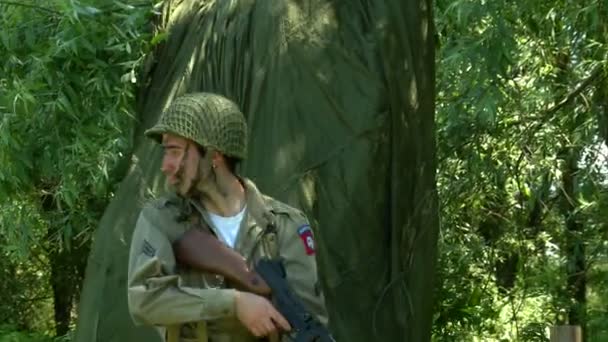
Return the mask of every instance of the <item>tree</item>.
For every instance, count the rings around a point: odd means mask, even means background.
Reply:
[[[604,285],[602,277],[607,249],[596,242],[603,218],[595,211],[603,207],[606,172],[600,168],[604,148],[600,143],[597,117],[601,112],[598,91],[604,79],[606,48],[603,36],[605,28],[600,18],[605,6],[602,2],[481,2],[437,2],[437,22],[440,44],[438,84],[439,188],[443,211],[440,271],[442,282],[435,333],[438,339],[500,338],[545,341],[544,330],[547,326],[569,322],[584,326],[590,322],[595,335],[606,329],[597,323],[601,315],[592,320],[585,314],[603,306],[602,302],[585,300]]]
[[[143,1],[144,10],[116,2],[99,2],[102,6],[93,1],[86,5],[79,2],[55,0],[40,4],[34,1],[0,1],[0,87],[0,160],[3,166],[0,176],[0,233],[2,262],[13,270],[15,284],[23,284],[20,279],[36,279],[26,288],[4,293],[9,299],[6,314],[7,322],[23,328],[43,322],[41,310],[33,310],[49,303],[47,293],[51,292],[55,334],[61,336],[67,333],[72,322],[73,305],[78,299],[93,230],[113,192],[115,183],[122,177],[128,165],[130,148],[129,133],[133,126],[132,112],[134,93],[134,72],[142,62],[149,40],[143,26],[152,8],[152,3]]]
[[[343,2],[225,2],[167,1],[160,25],[169,38],[155,54],[156,63],[145,77],[147,87],[143,91],[138,112],[143,114],[135,136],[135,152],[130,170],[103,216],[88,263],[76,337],[77,341],[153,340],[154,333],[149,329],[135,329],[128,317],[124,287],[129,238],[142,201],[161,190],[161,180],[158,170],[159,149],[140,135],[143,129],[150,126],[175,95],[196,90],[220,92],[242,105],[251,129],[250,156],[241,173],[255,180],[263,191],[304,209],[314,221],[323,289],[330,312],[331,326],[338,340],[367,341],[374,339],[424,341],[430,339],[431,303],[437,231],[437,204],[435,189],[433,26],[431,5],[429,1]]]

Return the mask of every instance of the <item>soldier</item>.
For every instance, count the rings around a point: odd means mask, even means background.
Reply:
[[[223,278],[217,275],[201,273],[176,262],[172,245],[183,233],[194,226],[209,230],[221,241],[241,254],[251,266],[262,257],[283,257],[288,282],[310,312],[324,324],[328,322],[323,297],[319,290],[313,235],[307,219],[302,212],[261,193],[252,181],[236,175],[236,166],[247,155],[247,126],[243,115],[236,104],[220,95],[208,93],[191,93],[177,98],[161,116],[159,122],[144,133],[163,145],[164,155],[161,168],[172,191],[167,195],[144,206],[139,216],[131,241],[128,277],[128,303],[131,316],[136,324],[156,326],[164,341],[211,341],[226,342],[259,341],[259,337],[265,337],[269,340],[278,340],[281,332],[290,330],[290,325],[265,297],[227,287]]]

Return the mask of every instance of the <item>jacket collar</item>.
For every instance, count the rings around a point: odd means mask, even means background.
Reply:
[[[246,178],[240,178],[241,181],[245,188],[247,208],[243,221],[241,224],[234,248],[247,258],[248,258],[253,251],[260,237],[269,225],[274,225],[273,215],[269,206],[263,195],[252,181]]]
[[[263,195],[252,181],[246,178],[240,178],[241,181],[245,188],[246,201],[247,207],[247,213],[248,219],[252,219],[258,224],[265,227],[272,222],[272,218],[271,209],[265,199]],[[252,227],[249,224],[248,227]]]
[[[239,179],[243,185],[245,190],[245,200],[247,208],[243,220],[240,225],[235,244],[234,249],[240,252],[244,257],[248,258],[256,246],[261,235],[268,226],[275,224],[271,208],[265,199],[264,195],[260,192],[254,182],[249,179],[240,176]],[[210,223],[206,212],[195,200],[189,200],[192,206],[198,209],[203,219],[214,233],[218,235]]]

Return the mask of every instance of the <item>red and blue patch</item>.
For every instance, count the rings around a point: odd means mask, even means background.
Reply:
[[[315,244],[312,230],[309,224],[306,224],[298,228],[297,232],[304,244],[305,250],[307,255],[314,255],[315,253]]]

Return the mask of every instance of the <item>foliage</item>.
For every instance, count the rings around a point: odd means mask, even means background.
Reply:
[[[5,280],[0,283],[0,302],[5,303],[0,310],[0,322],[15,324],[19,329],[47,332],[52,329],[52,299],[49,281],[48,262],[46,254],[40,243],[45,238],[40,234],[40,230],[33,230],[37,235],[30,236],[29,240],[39,242],[34,245],[23,241],[14,242],[23,236],[9,229],[6,234],[0,235],[0,245],[2,249],[0,260],[0,279]],[[23,231],[23,225],[32,222],[42,226],[41,220],[33,206],[26,201],[15,201],[3,207],[0,211],[2,217],[14,217],[13,226]],[[27,260],[17,256],[25,254],[30,255]],[[24,245],[28,245],[28,250],[20,250]]]
[[[0,342],[52,342],[52,339],[43,335],[36,333],[20,332],[16,331],[11,327],[0,327]]]
[[[16,327],[8,325],[0,325],[0,342],[67,342],[71,340],[69,335],[57,337],[50,337],[44,334],[36,332],[19,331]]]
[[[442,284],[438,294],[434,336],[437,341],[483,340],[547,341],[546,328],[565,321],[571,298],[566,290],[569,233],[566,218],[574,215],[584,228],[576,237],[587,248],[588,288],[592,293],[602,289],[607,275],[605,268],[606,245],[601,241],[605,239],[605,217],[597,209],[606,205],[606,151],[599,132],[597,106],[591,101],[603,77],[608,49],[604,41],[605,24],[597,19],[605,10],[601,1],[581,2],[559,1],[550,3],[539,1],[445,2],[438,0],[435,13],[440,46],[438,76],[439,186],[442,202],[442,233],[439,271]],[[569,159],[576,160],[576,198],[567,198],[564,179]],[[598,323],[607,316],[596,308],[605,307],[605,301],[591,295],[587,304],[589,317],[594,316]],[[607,329],[600,324],[589,324],[589,337]],[[572,211],[564,203],[574,204]]]
[[[50,329],[31,325],[38,320],[28,314],[30,305],[42,305],[38,298],[52,299],[58,290],[52,284],[70,283],[62,295],[73,297],[80,283],[92,231],[96,226],[116,184],[126,171],[131,147],[131,132],[135,124],[135,91],[140,83],[138,70],[144,65],[146,53],[152,48],[152,31],[149,26],[154,14],[154,3],[150,0],[127,4],[117,1],[96,1],[55,0],[46,2],[28,1],[0,1],[0,96],[0,184],[0,258],[4,271],[13,273],[2,294],[14,304],[1,308],[0,316],[21,328]],[[54,316],[47,310],[46,322]],[[69,260],[73,267],[67,267],[64,260]]]
[[[58,218],[66,221],[57,240],[69,244],[72,237],[89,229],[97,217],[91,214],[100,210],[85,210],[96,206],[98,199],[107,198],[109,191],[120,175],[116,169],[122,156],[129,152],[129,131],[133,125],[134,85],[137,81],[136,68],[141,65],[149,45],[142,30],[147,18],[147,11],[117,2],[103,10],[73,1],[55,1],[47,3],[46,11],[11,5],[2,5],[2,26],[9,28],[2,31],[0,56],[3,56],[0,106],[2,113],[0,156],[5,167],[0,175],[0,192],[2,198],[10,198],[17,193],[41,197],[52,196],[51,204],[60,214]],[[20,234],[28,234],[26,229]]]

